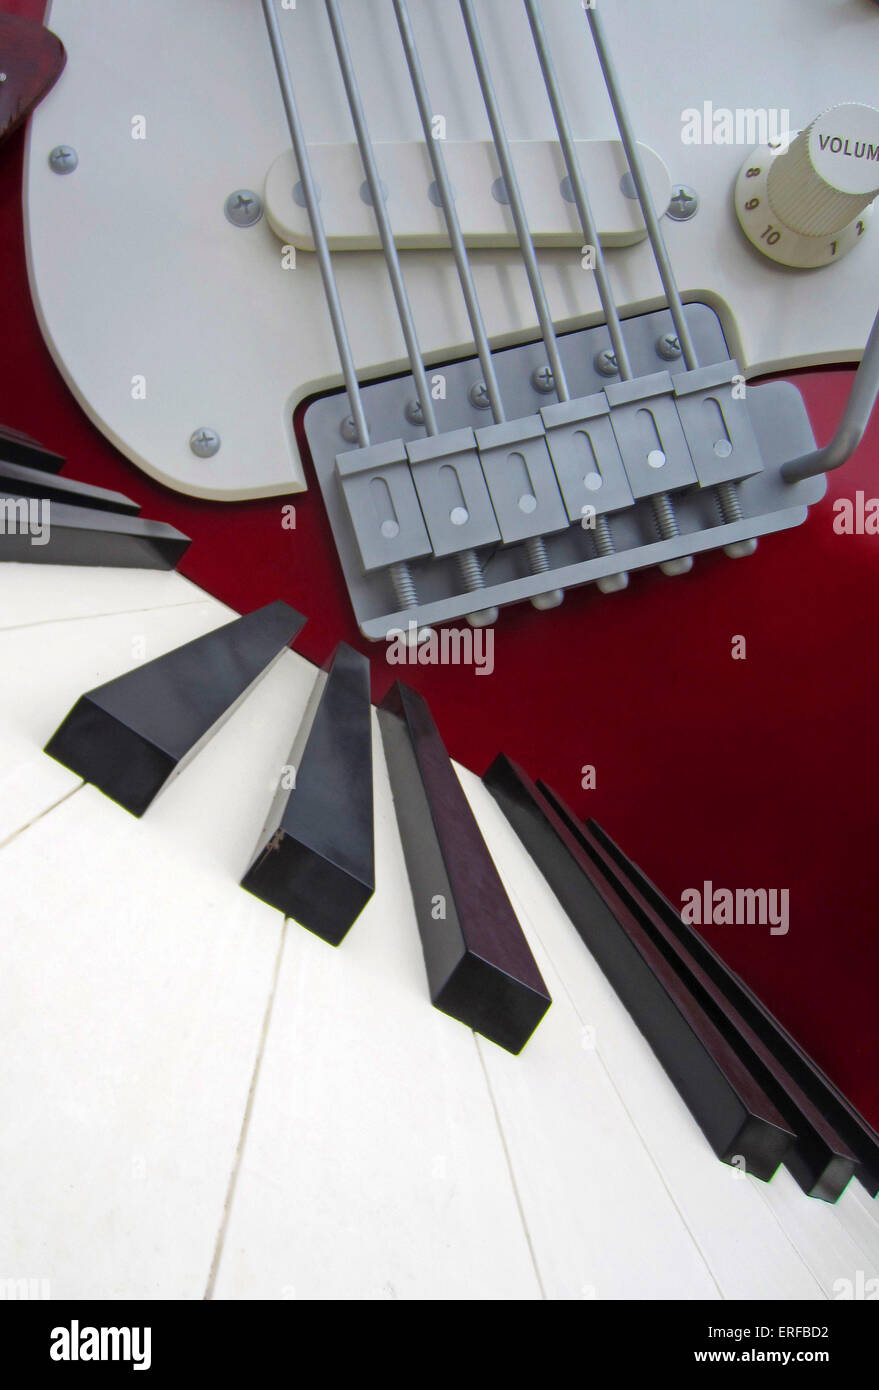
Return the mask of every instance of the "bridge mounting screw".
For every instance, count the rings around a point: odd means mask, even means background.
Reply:
[[[682,355],[682,349],[678,336],[673,332],[667,332],[657,340],[656,349],[660,357],[667,361],[679,359]]]
[[[618,374],[619,368],[616,355],[612,349],[604,349],[597,354],[594,360],[594,364],[597,371],[603,376],[610,377]]]
[[[420,401],[416,397],[408,402],[405,408],[405,415],[407,420],[414,425],[422,425],[424,422],[424,412]]]
[[[208,427],[202,427],[193,432],[189,441],[190,449],[199,458],[210,458],[217,454],[222,444],[218,432]]]
[[[229,222],[236,227],[245,228],[253,226],[262,218],[263,212],[262,200],[257,193],[248,189],[239,189],[230,194],[225,201],[224,208],[225,215]]]
[[[348,415],[341,423],[340,428],[340,432],[344,440],[349,443],[355,444],[359,442],[359,437],[357,427],[353,417]]]
[[[51,150],[48,159],[51,169],[58,174],[67,174],[73,172],[78,167],[78,156],[76,150],[68,145],[58,145]]]
[[[699,197],[692,187],[678,183],[672,189],[671,198],[667,210],[667,214],[672,220],[679,221],[689,220],[697,213],[699,206]]]
[[[470,388],[469,397],[471,404],[478,409],[486,409],[490,408],[491,402],[486,383],[481,381],[476,383]]]
[[[551,369],[548,365],[544,364],[533,371],[531,378],[532,385],[539,392],[543,394],[549,394],[553,392],[555,388],[555,378]]]

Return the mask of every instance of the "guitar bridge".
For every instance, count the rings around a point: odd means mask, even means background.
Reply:
[[[479,360],[473,358],[430,371],[440,433],[426,439],[411,405],[417,394],[411,375],[363,386],[360,392],[372,444],[364,450],[345,445],[350,409],[345,393],[322,397],[307,408],[303,423],[358,624],[364,636],[377,641],[415,621],[420,627],[465,618],[475,609],[499,608],[557,590],[604,581],[637,569],[669,564],[798,525],[826,490],[823,476],[787,483],[780,472],[786,462],[815,448],[801,393],[787,381],[747,387],[714,311],[704,304],[688,304],[684,314],[702,366],[690,371],[679,357],[658,370],[657,344],[674,331],[667,309],[623,320],[622,331],[635,373],[630,381],[609,381],[596,365],[609,346],[605,325],[560,335],[559,348],[573,399],[544,406],[540,375],[546,359],[538,342],[493,353],[511,417],[505,424],[484,426]],[[395,592],[392,570],[401,561],[407,565],[418,602],[403,608]],[[677,534],[660,535],[654,500],[672,494]],[[460,558],[478,548],[482,582],[476,603]],[[717,491],[732,485],[737,516],[722,508]]]

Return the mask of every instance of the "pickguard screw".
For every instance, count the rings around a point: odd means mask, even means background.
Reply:
[[[51,169],[58,174],[67,174],[73,172],[78,167],[78,155],[73,147],[66,145],[60,145],[53,148],[49,155],[48,160]]]
[[[345,441],[351,443],[359,443],[359,438],[357,428],[353,417],[349,416],[342,421],[340,428],[340,433]]]
[[[491,403],[487,387],[485,381],[481,381],[476,383],[470,388],[469,397],[471,404],[478,409],[485,409],[489,408]]]
[[[199,458],[210,458],[217,454],[220,448],[221,442],[219,434],[211,428],[203,427],[193,432],[189,440],[190,449]]]
[[[553,373],[548,365],[544,365],[534,370],[531,377],[531,381],[534,388],[539,392],[543,394],[548,394],[554,391],[555,387],[555,378]]]
[[[225,201],[224,208],[225,215],[229,222],[236,227],[245,228],[253,226],[262,218],[263,212],[262,200],[257,193],[247,189],[239,189],[230,194]]]
[[[681,357],[682,353],[681,345],[679,339],[676,334],[672,332],[664,333],[657,341],[656,348],[660,357],[667,361],[675,360]]]
[[[602,375],[608,377],[617,375],[619,370],[617,358],[612,349],[604,349],[597,354],[594,360],[594,364],[597,371]]]
[[[408,402],[405,408],[405,415],[407,420],[414,425],[420,425],[424,423],[424,415],[422,405],[417,398]]]
[[[678,184],[673,187],[670,201],[667,210],[667,214],[672,220],[679,221],[689,220],[697,213],[699,206],[699,197],[693,188],[686,185]]]

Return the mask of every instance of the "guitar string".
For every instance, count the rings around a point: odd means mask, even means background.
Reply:
[[[584,7],[602,73],[648,235],[649,241],[686,366],[692,370],[698,366],[698,358],[688,325],[664,238],[654,207],[652,196],[625,101],[623,97],[616,67],[610,52],[602,19],[595,7]]]
[[[358,444],[363,449],[370,445],[370,436],[340,296],[320,207],[319,195],[314,178],[310,157],[275,7],[274,0],[263,0],[263,11],[311,228],[312,234]],[[399,561],[391,565],[388,572],[395,595],[402,611],[417,607],[417,593],[408,563]]]
[[[405,0],[392,0],[417,106],[455,261],[495,423],[503,423],[507,417],[478,296],[441,144],[432,133],[433,112],[408,10]],[[525,551],[531,571],[539,574],[550,567],[543,539],[539,537],[525,543]],[[542,610],[557,605],[561,598],[561,591],[554,590],[531,599],[532,604]],[[466,580],[471,570],[469,555],[461,565]]]
[[[654,207],[652,197],[620,84],[617,70],[609,48],[602,19],[596,7],[584,10],[590,30],[647,230],[650,243],[687,370],[695,370],[699,364],[698,354],[690,332],[667,247]],[[714,489],[723,522],[729,524],[742,521],[743,515],[736,484],[729,481],[718,484]],[[654,510],[661,533],[668,540],[680,533],[671,501],[666,494],[660,494],[654,501]],[[743,540],[724,549],[731,555],[750,553],[756,546],[756,540]]]
[[[621,379],[632,379],[633,372],[597,229],[586,189],[579,158],[548,43],[539,0],[524,0],[537,55],[564,158],[570,184],[586,244],[593,248],[595,280]],[[614,554],[616,549],[608,515],[601,514],[594,517],[594,533],[597,552],[604,557]],[[599,586],[606,591],[615,591],[628,585],[628,574],[624,571],[599,581]]]
[[[394,9],[424,135],[456,265],[492,412],[496,423],[505,422],[506,415],[491,349],[455,202],[454,195],[440,141],[433,137],[434,110],[431,104],[406,2],[402,0],[393,0]]]
[[[691,370],[698,366],[698,359],[686,319],[664,238],[654,209],[652,197],[615,67],[608,45],[602,20],[595,7],[583,7],[590,28],[596,52],[648,235],[651,248],[686,366]],[[671,499],[667,493],[661,492],[651,498],[652,511],[663,540],[676,540],[680,535],[680,529]],[[692,557],[681,557],[659,567],[672,574],[684,573],[692,567]]]
[[[346,96],[362,161],[388,273],[427,434],[434,437],[439,431],[421,352],[415,323],[386,206],[383,186],[378,170],[372,141],[356,78],[353,62],[337,0],[325,0],[325,8],[329,20]]]
[[[322,216],[308,149],[273,0],[263,0],[263,11],[308,214],[316,253],[358,442],[360,447],[369,447],[370,435],[363,407],[361,392]]]
[[[594,251],[594,274],[597,288],[621,378],[628,381],[633,375],[631,364],[610,282],[605,259],[586,189],[579,157],[550,51],[539,0],[524,0],[525,7],[565,163],[566,168],[585,241]]]
[[[504,124],[481,33],[472,0],[459,0],[462,15],[505,187],[515,226],[520,249],[550,366],[554,379],[554,388],[560,401],[569,401],[570,393],[546,296],[545,290]]]
[[[385,262],[390,278],[426,434],[434,438],[440,431],[426,374],[414,319],[404,280],[395,238],[385,204],[384,192],[376,161],[374,148],[356,77],[353,61],[337,0],[325,0],[325,6],[330,23],[340,69],[376,219]],[[472,593],[486,587],[481,564],[474,550],[468,548],[457,553],[455,559],[465,588]],[[497,620],[497,608],[469,612],[467,619],[475,627],[487,626]],[[414,594],[414,584],[410,572],[409,579]]]

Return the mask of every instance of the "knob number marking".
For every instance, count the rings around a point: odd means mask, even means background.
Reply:
[[[773,148],[768,145],[752,151],[738,177],[734,197],[736,213],[742,229],[749,240],[762,254],[783,265],[796,268],[820,268],[840,260],[855,247],[869,226],[872,209],[864,209],[855,221],[831,237],[819,237],[803,235],[768,219],[765,212],[772,211],[767,192],[768,175],[774,160],[784,153],[784,146]]]

